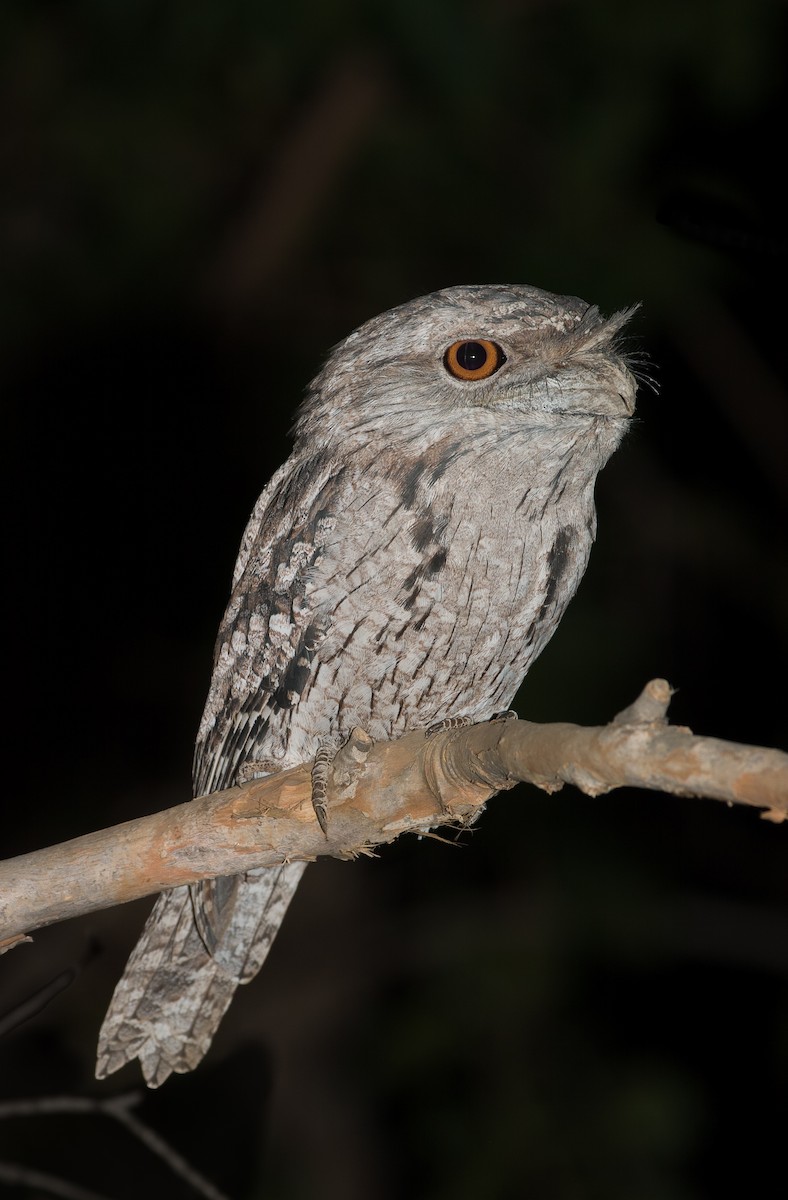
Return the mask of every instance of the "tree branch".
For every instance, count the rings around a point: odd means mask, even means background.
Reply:
[[[131,1111],[143,1099],[139,1090],[102,1099],[76,1096],[45,1097],[0,1102],[0,1120],[32,1117],[40,1115],[104,1115],[120,1123],[129,1134],[165,1163],[170,1169],[206,1200],[228,1200],[227,1196],[191,1166],[188,1161]],[[103,1200],[93,1193],[59,1178],[44,1174],[25,1166],[0,1162],[0,1181],[38,1189],[68,1200]]]
[[[668,725],[665,715],[672,691],[664,680],[653,680],[635,702],[604,727],[584,727],[566,723],[538,725],[523,721],[495,721],[427,736],[419,729],[395,741],[375,744],[363,730],[355,730],[334,761],[328,778],[328,835],[321,832],[311,805],[310,764],[185,803],[180,806],[0,863],[0,951],[20,942],[30,930],[204,878],[326,855],[352,859],[409,831],[423,833],[443,824],[471,824],[491,796],[523,780],[551,793],[570,783],[592,797],[625,785],[765,808],[764,817],[779,822],[788,817],[788,753],[695,736],[687,729]]]

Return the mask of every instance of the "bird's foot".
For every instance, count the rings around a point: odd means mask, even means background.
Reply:
[[[327,818],[329,777],[340,802],[347,789],[353,787],[353,782],[363,768],[369,754],[375,743],[370,734],[361,727],[354,727],[346,739],[339,737],[327,737],[321,740],[314,762],[311,775],[312,789],[312,802],[316,817],[323,832],[327,837]]]
[[[266,777],[282,770],[281,764],[272,759],[249,760],[238,768],[235,779],[237,785],[242,785],[253,779]]]
[[[463,716],[446,718],[431,725],[425,729],[425,738],[429,739],[439,733],[455,729],[464,728],[474,724],[472,718]]]
[[[476,723],[471,717],[450,717],[437,722],[425,728],[425,737],[429,739],[439,733],[455,729],[466,728]],[[495,722],[517,720],[519,715],[513,710],[503,710],[492,715],[489,720]]]
[[[325,737],[320,743],[311,772],[311,800],[315,815],[323,833],[327,836],[327,808],[328,778],[330,769],[342,745],[342,739],[335,737]]]

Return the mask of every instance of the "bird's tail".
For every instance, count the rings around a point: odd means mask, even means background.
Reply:
[[[204,1056],[238,985],[248,982],[260,969],[306,865],[298,862],[274,868],[251,871],[233,881],[232,901],[224,906],[221,935],[210,953],[197,926],[189,886],[182,886],[160,895],[117,986],[99,1035],[96,1075],[102,1079],[137,1056],[149,1087],[157,1087],[173,1072],[184,1073],[194,1068]]]

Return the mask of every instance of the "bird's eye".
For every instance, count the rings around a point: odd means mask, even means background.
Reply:
[[[449,346],[444,355],[444,365],[451,375],[460,380],[469,381],[484,380],[497,371],[506,361],[506,355],[498,344],[489,340],[460,340]]]

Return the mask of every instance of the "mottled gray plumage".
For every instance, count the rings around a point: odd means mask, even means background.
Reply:
[[[326,737],[346,736],[358,724],[382,740],[450,716],[482,720],[509,706],[530,664],[551,637],[585,569],[595,531],[593,492],[596,477],[620,441],[634,407],[635,385],[615,341],[630,312],[606,319],[585,302],[523,286],[453,287],[403,305],[366,323],[336,348],[301,406],[293,454],[265,488],[247,526],[235,570],[232,594],[218,637],[212,681],[197,740],[194,775],[195,795],[230,786],[241,769],[268,771],[309,761]],[[160,897],[116,991],[100,1035],[98,1075],[104,1076],[137,1055],[150,1085],[197,1065],[237,987],[260,969],[304,866],[290,865],[172,891]],[[496,343],[502,365],[486,378],[455,378],[448,367],[447,348],[465,340]]]

